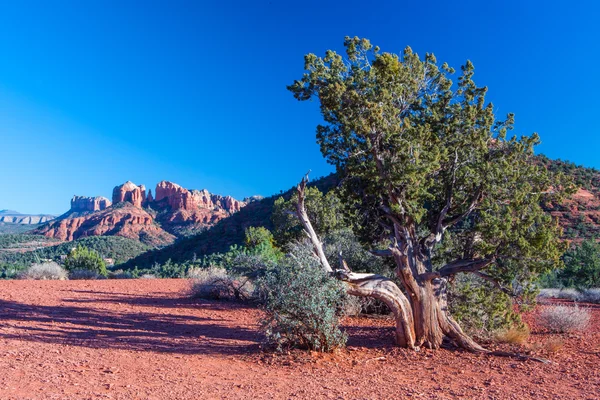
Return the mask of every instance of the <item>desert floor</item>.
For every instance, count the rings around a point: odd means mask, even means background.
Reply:
[[[477,355],[449,349],[414,352],[392,346],[392,320],[388,318],[348,318],[344,325],[350,337],[348,348],[335,354],[327,355],[299,351],[276,356],[260,349],[261,335],[257,328],[262,312],[254,307],[236,303],[193,300],[187,295],[188,283],[184,280],[106,280],[102,281],[0,281],[0,399],[306,399],[466,398],[471,399],[600,399],[600,307],[589,305],[593,314],[591,326],[585,334],[549,335],[535,326],[535,315],[527,316],[533,327],[527,348],[553,362],[548,364],[502,357]],[[558,340],[565,344],[553,354],[545,350],[545,343]]]

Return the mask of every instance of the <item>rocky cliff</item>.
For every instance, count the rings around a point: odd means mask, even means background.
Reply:
[[[100,211],[104,210],[112,205],[111,201],[104,197],[94,197],[78,196],[74,196],[71,201],[71,211],[84,212],[88,211],[91,212]]]
[[[132,204],[137,207],[142,207],[142,205],[146,199],[146,189],[144,185],[137,186],[130,181],[114,188],[113,191],[113,198],[112,200],[113,204],[124,202],[128,202]]]

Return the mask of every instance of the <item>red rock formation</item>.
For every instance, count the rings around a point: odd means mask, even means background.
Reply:
[[[97,211],[101,211],[111,206],[111,201],[104,197],[94,197],[78,196],[74,196],[71,201],[71,211],[76,212],[84,212],[88,211],[91,212]]]
[[[116,187],[113,190],[113,204],[124,202],[128,202],[132,204],[137,207],[141,208],[146,199],[146,189],[144,185],[138,186],[129,181],[124,184]]]
[[[66,215],[39,228],[33,232],[65,241],[69,241],[88,236],[115,235],[138,240],[151,245],[162,245],[171,243],[175,238],[155,224],[153,217],[144,210],[126,202],[124,206],[118,208],[110,207],[104,210],[81,216],[75,213],[72,217]]]
[[[214,195],[206,190],[189,190],[169,181],[161,181],[156,187],[154,201],[151,205],[153,208],[164,211],[157,217],[167,230],[177,233],[182,226],[201,228],[210,226],[222,219],[240,210],[246,204],[228,196],[224,197],[219,195]]]
[[[155,202],[162,202],[167,204],[173,210],[193,210],[196,206],[192,193],[186,189],[174,183],[166,181],[162,181],[157,184],[155,192]]]
[[[71,210],[56,220],[39,228],[36,233],[64,240],[73,240],[80,237],[98,235],[118,235],[141,240],[154,245],[165,244],[175,240],[171,233],[178,235],[191,233],[208,227],[240,210],[245,204],[229,196],[214,195],[206,190],[188,190],[172,182],[164,181],[157,184],[154,197],[150,191],[146,194],[146,188],[142,185],[138,186],[129,181],[113,189],[113,207],[108,199],[101,197],[89,197],[75,196],[71,202]],[[156,220],[142,207],[148,207],[157,212]]]

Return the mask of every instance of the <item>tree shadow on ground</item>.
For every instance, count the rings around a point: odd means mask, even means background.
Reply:
[[[161,293],[153,292],[151,297],[146,294],[116,293],[112,292],[73,290],[72,292],[83,294],[90,294],[94,296],[82,298],[64,298],[63,302],[69,303],[88,304],[110,303],[119,304],[128,304],[134,306],[143,306],[159,308],[198,309],[199,307],[212,309],[222,311],[234,311],[240,309],[255,309],[256,305],[249,302],[218,300],[208,300],[196,298],[190,296],[180,297],[173,297],[173,293]],[[98,295],[102,297],[93,297]]]
[[[15,301],[0,300],[0,338],[96,348],[124,349],[128,350],[188,354],[211,354],[230,355],[251,353],[257,351],[261,336],[257,329],[239,326],[233,321],[220,318],[210,318],[179,314],[165,314],[132,310],[122,311],[63,305],[51,306],[20,303]],[[165,303],[169,306],[174,299],[166,298],[153,298],[159,302],[151,304],[159,307]],[[228,304],[227,309],[236,309],[236,304]]]
[[[378,326],[360,326],[343,324],[342,328],[348,335],[348,339],[347,346],[352,347],[374,348],[381,349],[394,347],[394,327]]]

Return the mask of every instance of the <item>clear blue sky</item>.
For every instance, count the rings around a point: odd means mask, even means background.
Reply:
[[[302,74],[304,53],[322,54],[330,47],[341,51],[344,35],[367,37],[385,51],[400,52],[407,44],[420,54],[430,52],[457,68],[468,58],[475,63],[477,84],[489,86],[489,97],[500,116],[515,111],[518,133],[540,132],[543,142],[538,151],[587,166],[600,167],[600,135],[597,118],[600,107],[600,76],[597,72],[600,56],[600,6],[594,1],[478,1],[474,2],[360,1],[195,1],[89,1],[53,2],[1,1],[0,8],[0,207],[28,213],[62,213],[68,209],[71,195],[110,195],[114,186],[128,180],[151,187],[163,178],[190,187],[241,198],[255,194],[269,195],[291,187],[310,168],[315,178],[333,170],[324,161],[315,142],[315,127],[320,119],[316,103],[298,103],[285,87]]]

